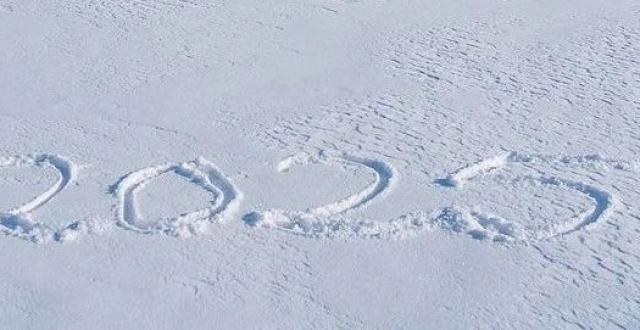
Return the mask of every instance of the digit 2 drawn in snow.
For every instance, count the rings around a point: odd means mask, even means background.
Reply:
[[[158,233],[163,233],[175,236],[188,236],[204,232],[211,223],[220,222],[233,215],[238,209],[243,196],[232,182],[228,180],[222,172],[214,164],[202,157],[193,161],[175,164],[169,164],[141,169],[123,177],[112,191],[119,198],[118,219],[121,226],[134,231],[147,234]],[[162,175],[172,173],[182,177],[211,194],[212,205],[171,218],[164,218],[151,222],[147,222],[139,211],[136,194],[150,182]]]
[[[75,222],[61,229],[55,229],[45,224],[33,220],[33,213],[50,201],[76,179],[78,167],[70,161],[63,157],[58,155],[46,154],[37,154],[26,156],[17,156],[0,158],[0,169],[9,167],[20,168],[32,166],[41,167],[50,167],[56,170],[58,175],[58,179],[55,184],[45,191],[28,202],[22,205],[0,214],[0,224],[2,231],[8,235],[35,242],[45,242],[55,240],[61,241],[71,237],[76,232],[80,229],[81,225],[79,222]]]
[[[392,220],[381,222],[349,219],[349,213],[365,207],[392,191],[400,178],[393,166],[382,161],[343,154],[319,154],[300,153],[282,160],[277,167],[278,172],[284,173],[297,166],[323,164],[344,169],[349,167],[364,168],[374,176],[372,182],[360,190],[338,201],[300,211],[273,209],[251,213],[242,218],[249,225],[276,229],[312,237],[328,237],[393,239],[411,236],[436,226],[452,232],[464,233],[481,240],[504,241],[533,241],[565,235],[588,229],[609,216],[614,210],[618,202],[617,198],[607,190],[580,179],[576,180],[547,174],[548,168],[578,175],[574,170],[581,169],[586,170],[613,169],[633,172],[634,165],[627,162],[596,156],[564,157],[522,154],[513,152],[490,158],[462,168],[435,182],[443,186],[459,188],[462,192],[467,185],[476,186],[487,178],[502,179],[497,190],[504,190],[499,196],[519,198],[505,190],[523,184],[527,190],[536,192],[542,189],[563,192],[586,200],[589,207],[567,205],[567,199],[551,197],[548,191],[543,195],[555,205],[570,211],[570,216],[549,215],[542,225],[538,223],[524,226],[511,220],[482,210],[478,207],[456,206],[446,207],[430,215],[423,213],[410,213]],[[163,233],[176,236],[188,236],[205,231],[211,223],[223,221],[238,211],[243,196],[232,182],[212,163],[201,157],[193,161],[161,165],[142,169],[125,176],[110,190],[118,199],[117,217],[120,226],[141,233]],[[35,242],[72,240],[84,227],[85,222],[77,221],[59,229],[34,221],[33,213],[50,201],[77,178],[78,167],[62,156],[47,154],[0,158],[0,168],[43,167],[50,167],[56,170],[59,178],[54,185],[28,202],[0,214],[0,228],[5,234]],[[155,179],[166,174],[173,174],[183,178],[211,195],[211,205],[179,216],[147,221],[139,211],[137,193]],[[516,165],[534,173],[503,175]],[[534,169],[535,165],[544,165],[547,169]],[[547,223],[556,219],[565,219],[558,223]]]
[[[486,213],[475,207],[471,209],[464,207],[454,206],[445,208],[434,216],[435,223],[444,229],[454,232],[465,233],[477,239],[499,241],[535,241],[569,234],[587,229],[606,218],[613,212],[617,203],[615,196],[606,190],[584,182],[544,174],[541,170],[536,175],[520,175],[506,180],[501,184],[526,184],[536,189],[560,189],[579,194],[590,201],[591,207],[583,212],[578,212],[573,216],[557,224],[546,224],[542,226],[527,226],[523,228],[520,224],[496,215]],[[617,169],[628,169],[630,165],[622,161],[612,160],[599,156],[560,157],[540,155],[529,155],[511,152],[466,166],[450,174],[446,178],[436,181],[444,186],[462,188],[467,184],[486,177],[496,176],[498,172],[516,164],[527,166],[538,164],[543,164],[547,166],[593,166]],[[563,200],[554,200],[555,204],[562,204]]]
[[[353,166],[367,169],[375,178],[368,186],[357,192],[335,202],[320,206],[310,208],[304,211],[295,211],[276,209],[254,212],[247,215],[243,218],[249,225],[270,228],[274,228],[307,236],[318,237],[343,237],[382,238],[386,239],[406,236],[422,230],[425,219],[424,215],[408,215],[386,222],[362,221],[355,221],[347,219],[343,216],[350,212],[365,207],[389,192],[396,186],[399,176],[394,168],[390,165],[381,161],[342,154],[334,156],[321,152],[316,155],[301,153],[291,156],[281,161],[276,169],[283,174],[296,166],[315,164],[325,164],[342,168]]]

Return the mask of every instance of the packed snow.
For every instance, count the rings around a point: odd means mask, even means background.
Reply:
[[[0,329],[122,329],[470,329],[640,329],[640,5],[639,1],[427,0],[208,1],[204,0],[0,0],[0,263]]]

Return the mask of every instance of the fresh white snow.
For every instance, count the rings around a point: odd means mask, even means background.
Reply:
[[[0,328],[67,329],[291,329],[470,329],[635,329],[640,328],[640,1],[423,0],[208,1],[204,0],[0,0],[0,265]]]

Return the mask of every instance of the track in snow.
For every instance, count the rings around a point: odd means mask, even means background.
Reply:
[[[48,189],[31,200],[0,215],[0,225],[4,233],[10,236],[18,237],[33,242],[46,242],[54,240],[59,241],[74,239],[83,228],[82,222],[74,222],[61,229],[55,229],[45,224],[33,220],[33,213],[53,199],[71,183],[76,179],[78,170],[77,166],[69,160],[59,155],[47,154],[35,154],[37,155],[5,157],[0,159],[0,169],[10,167],[20,168],[29,166],[44,167],[46,166],[54,168],[57,172],[59,177],[56,183]]]
[[[244,219],[247,224],[266,228],[274,228],[310,237],[343,238],[355,237],[365,238],[392,239],[411,235],[422,230],[428,219],[424,214],[409,214],[387,222],[355,221],[346,217],[350,212],[367,206],[390,192],[396,186],[399,176],[393,166],[378,160],[343,154],[331,155],[321,152],[316,155],[301,153],[286,158],[277,165],[278,172],[286,172],[295,166],[300,166],[319,163],[344,168],[348,166],[355,166],[364,168],[374,175],[374,179],[368,186],[357,192],[335,202],[320,206],[308,208],[304,211],[296,211],[277,209],[253,212],[245,215]]]
[[[112,191],[119,199],[118,217],[120,226],[134,231],[147,234],[162,233],[174,236],[188,236],[204,232],[209,224],[222,221],[231,216],[236,212],[243,197],[233,183],[227,179],[223,173],[213,163],[201,157],[193,161],[176,164],[169,164],[145,168],[129,174],[121,179]],[[137,193],[153,180],[163,175],[171,173],[180,176],[211,194],[212,205],[176,217],[159,219],[150,223],[145,220],[139,209],[137,198]]]
[[[548,187],[565,189],[582,195],[590,200],[593,206],[588,210],[556,225],[544,227],[536,230],[526,229],[519,224],[499,216],[483,212],[476,206],[472,208],[456,206],[448,207],[434,214],[433,220],[437,226],[449,231],[459,233],[465,233],[477,239],[499,241],[521,241],[528,242],[561,236],[588,229],[609,216],[617,206],[617,199],[613,194],[604,189],[584,182],[553,176],[544,175],[540,170],[538,175],[521,175],[511,179],[507,183],[527,182],[537,187],[533,188]],[[596,155],[570,157],[563,156],[530,155],[512,152],[477,162],[454,171],[445,178],[436,181],[439,185],[464,189],[464,186],[515,164],[530,165],[535,163],[555,167],[566,165],[584,165],[592,167],[604,167],[622,170],[631,170],[633,166],[630,162],[609,159]],[[563,200],[556,200],[554,204],[562,204]]]

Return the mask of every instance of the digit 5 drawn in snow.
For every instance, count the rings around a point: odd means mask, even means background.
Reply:
[[[472,208],[455,206],[445,208],[434,215],[434,222],[443,229],[459,233],[465,233],[477,239],[499,241],[519,241],[528,242],[547,239],[586,230],[608,217],[614,210],[618,202],[615,196],[607,190],[582,181],[549,175],[538,169],[536,174],[518,174],[512,177],[501,177],[500,186],[504,188],[526,185],[530,190],[548,189],[554,192],[565,191],[589,201],[590,206],[581,211],[567,205],[566,200],[546,196],[553,204],[571,210],[572,216],[558,223],[530,224],[525,226],[499,216],[484,212],[476,206]],[[511,152],[466,166],[450,174],[446,178],[436,181],[442,186],[461,188],[473,182],[481,182],[483,178],[491,178],[515,165],[521,165],[528,170],[534,170],[534,165],[542,165],[553,168],[577,167],[591,170],[601,168],[629,170],[632,166],[624,161],[612,160],[596,155],[572,157],[561,156],[529,155]],[[510,198],[512,194],[503,195],[505,199]]]
[[[174,236],[188,236],[204,232],[211,223],[223,221],[234,214],[238,209],[243,196],[232,182],[228,180],[222,172],[214,164],[202,157],[198,157],[195,161],[175,164],[169,164],[141,169],[127,175],[120,180],[112,191],[119,199],[118,215],[119,225],[128,229],[145,234],[162,233]],[[147,222],[139,211],[136,194],[150,182],[163,175],[171,173],[180,176],[209,193],[212,198],[212,205],[171,218],[163,218],[153,222]]]
[[[50,226],[37,222],[33,220],[33,213],[50,201],[76,179],[78,170],[77,166],[62,156],[49,154],[38,154],[26,156],[17,156],[0,158],[0,169],[9,167],[20,168],[32,166],[41,167],[47,166],[55,169],[58,175],[58,179],[55,184],[45,191],[28,202],[20,206],[0,214],[0,224],[2,231],[8,235],[35,242],[46,242],[54,240],[60,241],[70,239],[76,235],[73,234],[81,229],[81,222],[75,222],[61,229],[55,229]]]
[[[320,151],[317,155],[301,153],[286,158],[277,165],[278,172],[286,172],[296,166],[315,164],[325,164],[342,168],[355,166],[360,168],[364,167],[374,176],[374,180],[367,186],[359,191],[335,202],[320,206],[310,208],[304,211],[294,211],[279,209],[273,209],[250,213],[243,218],[248,225],[269,228],[274,228],[307,236],[332,238],[337,237],[380,238],[386,239],[395,238],[408,235],[421,230],[426,219],[423,215],[408,215],[386,222],[362,221],[353,221],[343,217],[350,212],[367,206],[390,192],[396,186],[399,176],[395,169],[390,165],[382,161],[343,154],[332,156]]]
[[[444,186],[460,188],[460,192],[478,190],[476,196],[491,197],[491,189],[495,194],[491,204],[507,203],[507,209],[530,211],[542,210],[546,213],[540,222],[522,224],[481,209],[477,207],[451,206],[429,215],[425,213],[410,213],[398,218],[383,222],[354,220],[349,213],[366,207],[393,190],[400,178],[393,166],[378,160],[342,154],[329,154],[321,152],[317,154],[300,153],[282,160],[277,167],[278,172],[286,172],[295,167],[313,164],[322,164],[342,168],[363,168],[372,174],[373,180],[362,189],[338,201],[300,211],[273,209],[247,214],[242,219],[249,225],[277,229],[310,237],[395,239],[411,236],[436,226],[452,232],[464,233],[480,240],[529,242],[556,237],[587,230],[610,216],[620,201],[605,188],[587,182],[593,181],[592,175],[602,169],[610,169],[635,172],[633,164],[597,156],[562,157],[522,154],[513,152],[484,160],[457,170],[437,182]],[[176,236],[188,236],[205,231],[211,223],[224,221],[238,211],[243,195],[229,179],[212,163],[201,157],[193,161],[161,165],[142,169],[124,176],[110,191],[118,198],[117,214],[119,226],[141,233],[163,233]],[[54,185],[25,204],[0,214],[0,230],[10,236],[18,237],[34,242],[61,241],[75,238],[87,223],[77,221],[59,230],[32,220],[33,213],[50,201],[77,178],[78,167],[62,156],[47,154],[32,155],[0,158],[0,168],[17,167],[50,167],[56,170],[59,178]],[[147,221],[139,211],[137,195],[146,185],[164,174],[174,174],[187,180],[211,195],[211,205],[179,216]],[[530,206],[543,199],[561,210],[552,210]],[[508,189],[522,189],[527,193],[534,193],[533,198],[527,199]],[[527,200],[527,207],[513,208],[510,202],[521,202]],[[563,172],[579,179],[571,179],[562,174],[554,175],[548,174],[549,170]],[[528,172],[511,172],[515,166]],[[485,187],[486,179],[494,179]],[[539,189],[546,189],[543,195]]]

